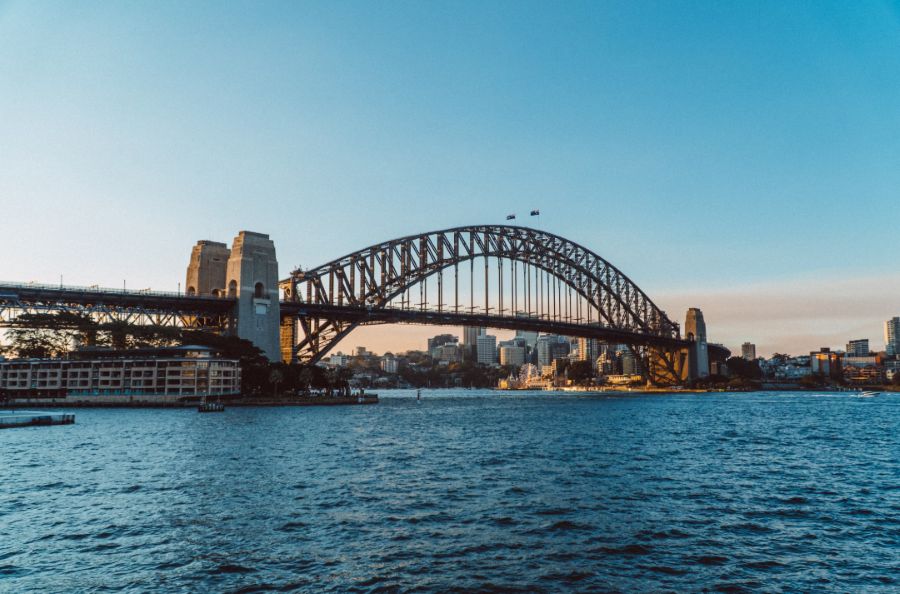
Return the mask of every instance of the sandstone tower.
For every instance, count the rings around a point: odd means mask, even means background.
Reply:
[[[250,341],[259,348],[270,361],[277,361],[281,358],[280,341],[280,320],[278,270],[274,244],[268,235],[246,231],[241,231],[235,238],[230,251],[223,242],[200,241],[194,246],[187,272],[186,291],[188,295],[229,297],[236,298],[235,315],[237,319],[236,336]]]
[[[695,342],[689,350],[688,363],[688,378],[698,378],[709,377],[709,360],[707,340],[706,327],[702,312],[699,308],[690,308],[687,312],[684,329],[686,338]]]
[[[281,359],[280,344],[280,320],[278,270],[274,244],[268,235],[246,231],[241,231],[234,240],[227,266],[226,274],[228,295],[237,297],[237,333],[239,337],[249,340],[262,350],[270,361],[277,361]]]
[[[224,243],[202,240],[193,247],[187,273],[185,292],[188,296],[220,296],[224,294],[227,262],[230,256],[230,251]]]

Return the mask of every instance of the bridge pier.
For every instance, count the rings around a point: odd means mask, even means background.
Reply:
[[[271,362],[281,359],[281,350],[278,267],[274,244],[268,235],[241,230],[235,238],[230,251],[223,243],[200,241],[193,249],[186,280],[186,291],[189,296],[227,297],[235,299],[234,322],[230,330],[239,337],[250,341],[261,350]]]

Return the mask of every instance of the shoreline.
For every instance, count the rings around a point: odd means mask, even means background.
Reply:
[[[117,402],[65,401],[65,399],[48,399],[45,403],[33,399],[26,402],[0,402],[0,409],[8,409],[12,410],[38,408],[157,408],[186,409],[199,407],[199,401],[188,402],[184,401],[179,402],[127,401]],[[227,399],[220,400],[227,407],[326,406],[365,405],[377,404],[379,400],[377,394],[371,394],[361,398],[357,396],[348,397],[276,398],[255,399],[251,398]]]

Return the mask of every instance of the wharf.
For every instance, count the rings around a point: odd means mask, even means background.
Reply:
[[[76,415],[56,412],[14,411],[0,411],[0,429],[5,428],[36,426],[44,426],[74,424]]]
[[[147,399],[135,400],[123,398],[118,400],[111,398],[100,400],[53,398],[42,399],[32,398],[22,402],[6,401],[2,405],[11,409],[56,407],[77,408],[196,408],[200,402],[197,398],[178,400],[155,400]],[[379,400],[377,394],[364,394],[366,395],[336,396],[319,395],[305,396],[251,397],[226,397],[221,399],[221,403],[228,407],[279,406],[329,406],[377,404]],[[16,415],[33,414],[43,416],[54,413],[35,413],[17,410]],[[0,410],[0,417],[5,413]]]

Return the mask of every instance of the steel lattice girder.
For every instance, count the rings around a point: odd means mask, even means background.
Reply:
[[[17,325],[16,319],[23,314],[39,314],[68,313],[89,316],[99,324],[126,323],[138,325],[169,326],[223,330],[231,326],[235,301],[225,299],[199,298],[171,295],[148,295],[140,292],[90,291],[65,288],[32,287],[15,285],[0,285],[0,326],[12,327]]]
[[[559,279],[587,301],[596,311],[605,331],[625,333],[641,342],[657,342],[665,344],[681,342],[678,324],[672,321],[627,277],[610,263],[586,248],[559,236],[530,228],[500,225],[488,225],[457,228],[404,237],[365,248],[311,270],[296,270],[282,284],[290,301],[310,305],[369,310],[387,310],[390,301],[437,272],[476,258],[508,259],[524,263],[545,271]],[[315,326],[303,326],[311,332],[298,346],[298,353],[304,351],[314,359],[321,356],[333,342],[361,322],[349,322],[346,310],[336,317],[322,310]],[[321,335],[317,328],[323,328],[326,333]],[[492,325],[499,320],[491,318]]]

